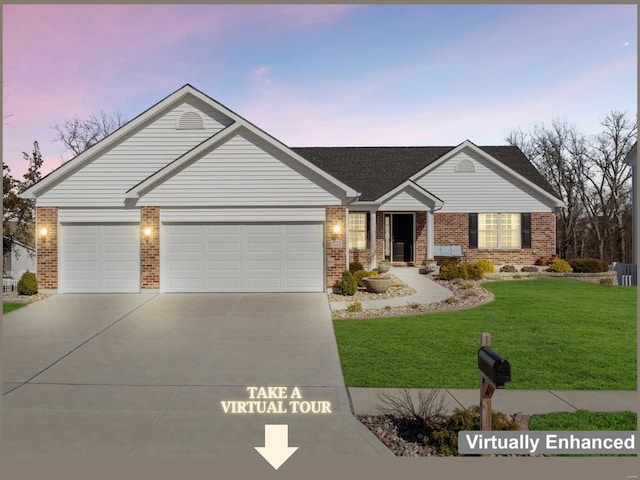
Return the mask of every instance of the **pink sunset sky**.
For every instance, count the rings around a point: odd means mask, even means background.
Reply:
[[[52,126],[76,115],[82,118],[101,111],[131,119],[188,82],[290,146],[403,145],[456,145],[468,139],[479,145],[501,145],[509,131],[561,119],[575,125],[585,133],[598,133],[600,120],[613,110],[637,114],[637,5],[412,5],[3,5],[3,159],[18,177],[26,170],[21,152],[31,152],[33,141],[38,140],[45,160],[44,174],[56,168],[71,155],[55,142]]]

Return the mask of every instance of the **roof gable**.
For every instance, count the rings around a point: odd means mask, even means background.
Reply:
[[[468,140],[455,147],[449,146],[404,147],[326,147],[294,148],[294,150],[330,173],[361,192],[360,201],[374,201],[401,185],[408,179],[415,181],[468,147],[502,170],[530,185],[538,193],[555,202],[559,202],[559,197],[548,183],[516,146],[485,146],[479,147]]]
[[[22,194],[23,198],[37,198],[78,172],[135,133],[141,131],[152,122],[182,102],[190,102],[202,106],[201,110],[208,110],[218,117],[220,125],[213,135],[208,135],[198,119],[193,115],[187,118],[183,115],[172,124],[176,134],[187,134],[192,130],[200,133],[201,137],[194,136],[194,140],[178,152],[169,154],[170,158],[141,177],[136,178],[133,182],[125,178],[120,181],[131,182],[118,190],[119,201],[124,202],[126,198],[134,198],[140,194],[140,188],[144,189],[157,184],[182,168],[187,163],[194,160],[199,152],[204,151],[221,138],[216,136],[228,129],[242,127],[256,135],[274,147],[286,153],[296,161],[312,171],[326,182],[342,190],[344,195],[348,198],[357,196],[357,192],[339,180],[334,178],[291,150],[286,146],[234,112],[188,84],[171,94],[105,138],[49,174]],[[166,138],[162,137],[157,140],[162,143]],[[82,192],[82,197],[86,198],[86,192]]]

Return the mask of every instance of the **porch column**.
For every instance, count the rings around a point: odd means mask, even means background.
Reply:
[[[431,259],[434,258],[434,250],[435,252],[434,243],[434,221],[433,210],[428,210],[427,213],[427,259]]]
[[[370,243],[370,271],[377,267],[377,254],[376,221],[377,223],[376,215],[376,211],[369,211],[369,223],[370,229],[369,233]]]

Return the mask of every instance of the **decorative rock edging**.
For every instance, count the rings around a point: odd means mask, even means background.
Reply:
[[[595,273],[564,273],[546,272],[542,271],[540,272],[500,272],[487,274],[483,275],[485,280],[513,280],[520,279],[543,278],[568,278],[598,284],[603,279],[610,278],[612,281],[612,285],[617,285],[617,273],[614,271],[601,272]]]

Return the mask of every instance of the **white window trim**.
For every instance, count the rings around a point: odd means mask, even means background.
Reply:
[[[369,212],[355,211],[352,212],[348,212],[348,216],[347,220],[348,226],[348,238],[347,236],[348,244],[348,249],[361,250],[365,250],[369,247],[368,242],[367,234],[368,234],[367,224]],[[358,229],[352,229],[350,221],[352,215],[364,215],[364,227],[362,230]],[[358,232],[364,234],[364,247],[355,247],[351,245],[351,238],[352,232],[354,233]]]

